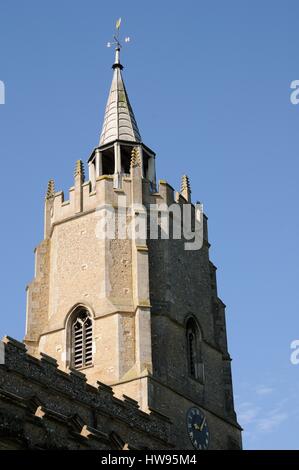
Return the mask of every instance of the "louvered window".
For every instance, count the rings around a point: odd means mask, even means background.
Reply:
[[[93,327],[91,318],[86,310],[81,310],[75,318],[72,325],[72,364],[75,369],[79,369],[87,366],[92,365],[92,354],[93,332]]]
[[[204,366],[202,358],[202,343],[200,330],[197,325],[193,318],[190,318],[187,323],[186,333],[188,362],[189,375],[193,378],[203,383],[204,381]]]
[[[192,377],[196,377],[196,351],[195,336],[194,332],[189,330],[188,332],[188,336],[189,360],[189,364],[190,374]]]

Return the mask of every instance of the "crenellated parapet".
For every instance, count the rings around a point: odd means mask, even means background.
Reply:
[[[1,409],[0,426],[0,449],[7,448],[7,435],[11,446],[18,444],[21,448],[34,449],[132,449],[153,448],[168,449],[172,448],[170,437],[170,422],[168,418],[153,410],[148,413],[141,411],[136,401],[125,395],[120,398],[114,396],[113,389],[105,384],[98,382],[96,387],[89,385],[84,374],[75,370],[61,371],[55,359],[41,352],[39,359],[29,355],[24,344],[9,337],[4,337],[0,345],[4,354],[0,366],[0,405]]]
[[[68,199],[65,199],[64,191],[55,191],[54,180],[49,180],[45,202],[45,239],[50,236],[55,225],[97,210],[102,207],[107,205],[117,209],[119,202],[119,197],[126,198],[126,207],[129,207],[133,202],[146,205],[153,204],[161,205],[165,204],[168,206],[175,204],[183,205],[189,202],[192,206],[190,183],[189,179],[185,174],[182,178],[180,191],[176,191],[166,180],[159,180],[158,190],[153,186],[152,182],[143,176],[142,163],[142,155],[139,147],[132,147],[130,162],[130,172],[118,176],[118,184],[115,186],[115,174],[110,174],[98,176],[93,183],[91,180],[85,181],[84,174],[84,166],[81,160],[76,161],[74,180],[74,185],[69,190]]]

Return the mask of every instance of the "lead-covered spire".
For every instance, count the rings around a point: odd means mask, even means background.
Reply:
[[[141,137],[135,117],[128,96],[124,83],[121,71],[123,67],[120,62],[120,53],[121,45],[118,39],[118,31],[120,24],[120,19],[119,21],[116,35],[114,36],[115,42],[113,43],[108,43],[109,48],[113,44],[115,45],[115,60],[112,67],[114,71],[110,90],[105,111],[104,120],[99,145],[101,146],[116,140],[120,140],[141,143]],[[124,40],[128,42],[129,38]]]

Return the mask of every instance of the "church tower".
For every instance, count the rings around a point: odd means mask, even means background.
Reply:
[[[225,316],[225,306],[217,295],[216,268],[209,259],[209,247],[206,216],[202,215],[203,234],[200,249],[186,248],[188,236],[178,237],[173,224],[184,211],[190,209],[192,227],[196,226],[197,210],[191,199],[190,183],[187,176],[183,175],[180,191],[175,191],[164,179],[156,183],[155,153],[143,143],[124,83],[120,58],[120,45],[117,39],[112,82],[105,112],[99,144],[93,151],[88,161],[88,178],[85,178],[82,160],[75,163],[74,184],[66,201],[63,192],[55,190],[54,180],[50,180],[45,197],[44,239],[35,250],[35,277],[27,289],[27,317],[25,343],[31,355],[38,357],[41,352],[56,359],[62,370],[75,369],[85,374],[89,383],[94,384],[99,381],[112,387],[115,396],[120,397],[124,394],[137,402],[143,411],[154,410],[168,417],[171,423],[171,439],[176,449],[241,449],[241,432],[234,409],[231,373],[231,360],[227,347]],[[154,218],[157,223],[158,237],[152,237],[149,229]],[[169,237],[163,221],[164,214],[169,214]],[[179,228],[185,222],[180,219]]]

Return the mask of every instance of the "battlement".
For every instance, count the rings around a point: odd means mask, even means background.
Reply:
[[[88,384],[83,373],[73,370],[63,371],[59,369],[56,360],[42,353],[39,359],[29,355],[24,344],[5,336],[1,343],[4,350],[4,360],[0,367],[0,399],[1,405],[0,428],[0,448],[14,448],[18,444],[20,448],[89,449],[111,449],[172,448],[169,438],[170,420],[152,409],[148,414],[140,410],[137,402],[124,394],[121,400],[115,397],[112,388],[100,382],[95,387]]]
[[[140,204],[164,204],[168,205],[175,204],[184,204],[191,201],[189,181],[185,182],[186,188],[182,185],[181,192],[175,191],[173,187],[164,180],[160,180],[158,190],[153,185],[151,181],[143,177],[141,170],[134,173],[134,167],[131,167],[130,174],[117,175],[117,183],[116,180],[116,175],[102,175],[93,180],[84,181],[84,174],[83,163],[78,161],[76,165],[75,176],[75,184],[69,190],[69,197],[66,201],[63,191],[55,191],[53,179],[49,182],[45,206],[45,238],[49,237],[55,225],[76,217],[95,211],[109,205],[115,208],[119,206],[119,197],[125,197],[127,207],[131,206],[133,202]],[[137,199],[133,188],[134,184],[141,187]],[[135,165],[138,170],[138,163]]]

